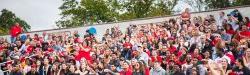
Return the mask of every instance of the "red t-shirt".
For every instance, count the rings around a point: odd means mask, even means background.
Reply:
[[[228,34],[232,34],[231,35],[235,34],[235,32],[232,28],[231,30],[226,30],[227,35]]]
[[[157,62],[155,61],[162,62],[162,58],[160,56],[156,56],[156,58],[152,56],[151,57],[151,62]]]
[[[175,46],[171,46],[168,48],[171,54],[175,52],[177,49]]]
[[[250,22],[249,23],[248,21],[247,26],[250,27]]]
[[[150,71],[149,67],[146,67],[145,70],[145,75],[150,75]]]
[[[123,45],[124,48],[131,48],[132,46],[132,44],[128,42],[125,42]]]
[[[34,47],[32,46],[28,46],[26,52],[27,53],[29,54],[33,51]]]
[[[182,18],[190,18],[190,13],[186,12],[183,12],[181,15]]]
[[[75,56],[75,60],[80,61],[83,56],[86,60],[89,60],[87,61],[91,60],[91,58],[90,54],[91,48],[86,46],[82,49],[81,48],[78,54],[78,55]]]
[[[1,51],[5,48],[3,46],[0,46],[0,51]]]
[[[22,28],[19,26],[15,26],[17,25],[13,26],[12,25],[10,32],[11,36],[14,37],[15,37],[22,32]]]
[[[191,54],[192,58],[197,58],[198,60],[202,60],[203,59],[201,55],[200,54],[196,55],[192,54],[192,56]]]
[[[246,37],[250,37],[250,31],[242,31],[241,30],[240,35]]]
[[[132,71],[133,70],[129,69],[126,71],[122,71],[121,70],[120,75],[132,75]]]

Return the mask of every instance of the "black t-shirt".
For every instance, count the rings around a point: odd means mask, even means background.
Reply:
[[[245,67],[241,68],[243,69],[235,68],[234,71],[236,74],[237,75],[250,75],[250,71],[249,68]]]

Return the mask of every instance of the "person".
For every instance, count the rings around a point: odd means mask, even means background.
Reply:
[[[247,27],[250,27],[250,21],[249,17],[245,17],[245,22]]]
[[[243,56],[244,64],[246,64],[246,67],[250,68],[250,49],[248,48],[247,50],[246,48],[245,55]]]
[[[181,18],[183,21],[187,21],[190,20],[190,16],[191,18],[189,10],[187,7],[184,12],[181,14]]]
[[[166,75],[167,74],[165,70],[160,66],[160,62],[154,62],[154,65],[152,69],[151,67],[150,74],[151,75]]]
[[[136,58],[139,60],[143,60],[146,64],[144,65],[148,65],[149,59],[150,59],[147,53],[145,52],[144,51],[142,47],[140,46],[138,46],[138,50],[139,56]]]
[[[242,58],[238,58],[240,59],[237,59],[235,65],[236,63],[236,68],[233,69],[234,73],[236,73],[236,75],[250,75],[250,71],[249,68],[246,67],[244,63]]]
[[[181,70],[181,66],[176,64],[174,66],[174,70],[173,75],[185,75],[185,73]]]
[[[129,66],[129,63],[128,62],[124,62],[122,66],[122,72],[121,70],[120,75],[132,75],[132,71]]]
[[[144,73],[145,69],[143,63],[144,62],[136,62],[134,67],[133,65],[133,75],[145,75],[145,71]]]
[[[10,30],[11,38],[11,43],[14,43],[16,41],[16,37],[20,34],[22,33],[22,28],[19,24],[19,23],[16,22],[11,28]]]
[[[49,59],[47,58],[45,58],[43,64],[44,64],[42,70],[43,70],[43,74],[48,75],[49,75],[49,74],[51,71],[51,65],[49,63]]]
[[[39,74],[36,69],[36,65],[34,63],[31,67],[31,70],[29,72],[28,71],[26,75],[39,75]]]
[[[225,30],[223,28],[222,30],[221,28],[220,33],[222,40],[224,40],[227,44],[230,43],[231,37],[231,35],[227,34]]]
[[[114,75],[118,75],[119,74],[117,70],[116,71],[116,66],[112,64],[110,65],[110,69],[104,69],[104,72],[107,72],[107,74]]]
[[[67,63],[62,63],[59,71],[59,75],[68,75],[66,74],[70,71],[68,71],[68,68],[66,64]]]
[[[76,73],[76,69],[75,65],[71,64],[70,66],[68,75],[81,75],[78,73]]]
[[[220,29],[224,28],[222,27],[224,22],[226,18],[225,17],[225,12],[221,12],[220,11],[219,16],[217,20],[217,25],[219,29]]]
[[[192,66],[194,67],[189,68],[187,71],[186,75],[200,75],[199,68],[196,66]]]
[[[59,63],[57,62],[55,62],[52,66],[51,70],[50,75],[58,75],[59,73],[59,65],[58,67]]]
[[[103,40],[100,42],[95,37],[99,37],[101,36],[90,35],[88,32],[87,35],[81,35],[80,31],[75,31],[72,35],[70,30],[69,36],[64,32],[60,32],[56,33],[52,32],[40,34],[35,32],[33,37],[28,33],[24,33],[25,36],[16,36],[14,44],[4,38],[0,38],[0,63],[2,63],[1,68],[3,71],[7,71],[10,75],[15,75],[32,74],[38,71],[38,75],[49,75],[59,73],[56,75],[97,75],[95,74],[104,75],[158,75],[201,75],[226,75],[249,74],[250,42],[247,36],[249,29],[245,22],[247,23],[247,19],[242,22],[237,18],[239,11],[234,11],[233,16],[231,15],[227,18],[221,19],[223,25],[221,29],[216,25],[219,19],[215,19],[215,15],[209,15],[205,17],[198,16],[198,18],[194,17],[194,21],[186,20],[181,21],[177,19],[170,19],[163,22],[138,25],[131,25],[128,33],[122,33],[119,27],[111,27],[111,32],[106,32],[107,35],[103,36]],[[223,15],[222,11],[219,11],[221,15],[222,17]],[[36,63],[36,69],[32,64]],[[231,36],[229,39],[228,35]],[[242,64],[242,59],[244,59]]]

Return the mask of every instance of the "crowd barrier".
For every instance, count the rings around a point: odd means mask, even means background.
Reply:
[[[87,32],[85,32],[88,28],[92,27],[95,27],[97,29],[97,33],[96,36],[97,40],[100,40],[105,32],[105,30],[113,27],[118,26],[122,32],[125,32],[127,27],[132,24],[135,25],[146,24],[151,23],[155,23],[162,22],[168,20],[172,18],[178,18],[180,14],[178,14],[176,15],[165,16],[157,17],[143,18],[130,20],[126,21],[119,22],[115,23],[99,24],[80,27],[74,28],[57,29],[46,30],[38,31],[27,32],[31,35],[38,34],[42,34],[42,32],[46,31],[48,33],[58,33],[65,32],[74,33],[72,32],[77,31],[79,32],[81,36]],[[219,12],[225,12],[226,14],[229,13],[235,9],[238,9],[242,14],[244,16],[250,17],[250,11],[249,13],[250,7],[250,5],[245,6],[233,7],[220,9],[208,11],[199,12],[195,12],[191,13],[191,17],[197,17],[199,16],[204,17],[208,15],[214,15],[216,19],[219,15]],[[10,36],[8,35],[4,35],[6,36],[0,36],[1,37],[7,38],[8,41],[10,41]]]

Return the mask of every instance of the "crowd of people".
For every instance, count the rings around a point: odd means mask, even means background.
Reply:
[[[95,35],[86,31],[86,34],[80,33],[76,31],[71,34],[67,34],[66,32],[57,33],[57,34],[44,32],[40,35],[36,34],[33,36],[27,33],[23,33],[14,31],[11,32],[11,41],[8,41],[4,38],[0,38],[0,58],[1,66],[0,75],[250,75],[250,30],[249,32],[250,22],[248,17],[244,17],[237,9],[229,13],[220,12],[218,17],[211,15],[204,17],[198,16],[192,17],[187,8],[179,18],[175,18],[159,23],[154,23],[139,25],[130,25],[126,30],[126,32],[122,32],[118,27],[112,27],[111,29],[107,29],[105,34],[101,40],[96,40]],[[18,22],[16,23],[13,29],[20,30]]]

